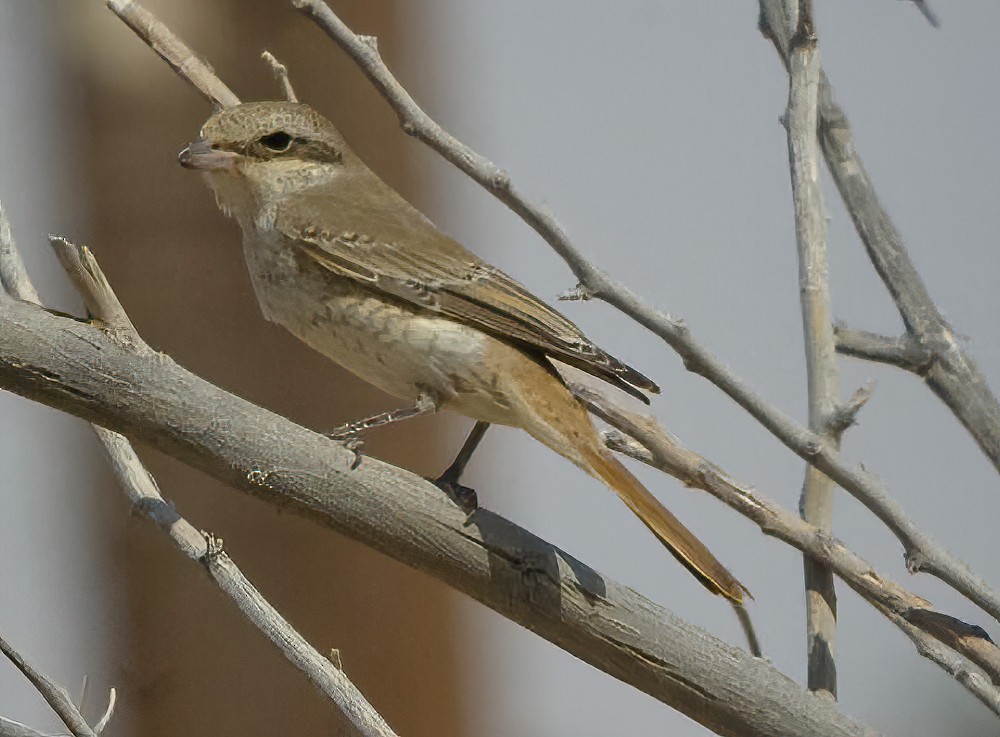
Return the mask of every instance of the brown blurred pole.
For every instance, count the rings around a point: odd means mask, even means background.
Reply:
[[[238,228],[219,214],[205,185],[175,164],[176,153],[210,113],[208,106],[97,2],[59,7],[65,43],[63,63],[79,89],[78,118],[67,122],[67,135],[75,135],[90,226],[74,236],[92,246],[132,319],[149,343],[213,382],[318,430],[386,408],[393,401],[356,380],[261,318],[243,263]],[[453,595],[433,581],[298,518],[258,505],[159,455],[142,453],[165,491],[191,521],[221,537],[247,575],[317,648],[338,648],[348,674],[399,733],[412,737],[462,733],[453,622]],[[147,523],[126,521],[123,514],[116,546],[131,619],[124,667],[119,679],[121,720],[136,734],[331,734],[334,713],[299,674]],[[288,66],[299,97],[335,119],[356,148],[381,175],[405,194],[411,187],[405,160],[407,145],[392,114],[338,50],[285,3],[247,3],[242,0],[147,0],[145,5],[207,58],[224,80],[245,100],[277,98],[280,90],[258,55],[266,47]],[[432,439],[445,436],[443,418],[432,418],[369,437],[365,451],[431,476],[443,469],[455,447]],[[384,54],[397,47],[396,2],[340,1],[337,9],[354,27],[378,36]]]

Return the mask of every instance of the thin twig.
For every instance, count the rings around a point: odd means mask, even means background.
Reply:
[[[60,236],[50,235],[49,240],[62,266],[83,298],[88,314],[101,323],[104,329],[112,335],[127,341],[139,350],[145,347],[135,328],[87,246],[78,247]]]
[[[757,632],[752,620],[744,604],[734,602],[730,602],[738,620],[747,642],[748,651],[756,657],[763,657],[763,653]]]
[[[75,737],[96,737],[95,733],[87,723],[65,689],[52,681],[32,667],[4,638],[0,635],[0,650],[21,672],[32,684]]]
[[[163,499],[153,477],[142,464],[127,438],[94,424],[93,429],[107,450],[114,469],[130,501],[163,529],[189,558],[204,565],[213,580],[231,599],[245,616],[278,647],[288,660],[305,673],[351,724],[355,733],[364,737],[396,737],[394,732],[342,671],[335,668],[299,634],[255,588],[222,550],[221,542],[200,533]],[[127,349],[139,355],[148,355],[153,353],[139,336],[89,249],[85,246],[79,247],[63,238],[51,236],[50,241],[67,273],[82,293],[95,318],[116,335]]]
[[[271,52],[265,50],[262,54],[262,59],[267,63],[282,89],[286,101],[294,103],[299,101],[290,82],[287,67],[279,62]]]
[[[810,0],[786,0],[787,15],[797,26],[790,60],[789,93],[786,120],[799,272],[799,284],[807,374],[809,427],[833,447],[839,449],[842,430],[835,428],[834,419],[840,410],[840,389],[829,291],[826,224],[819,182],[819,153],[816,139],[818,78],[820,62]],[[807,554],[803,559],[806,599],[808,657],[807,682],[810,690],[826,692],[835,699],[837,694],[836,647],[837,622],[836,595],[832,570]],[[835,487],[831,479],[807,463],[800,501],[800,512],[803,519],[826,533],[831,529]]]
[[[100,736],[108,726],[114,714],[117,702],[117,693],[115,688],[111,688],[109,694],[108,704],[104,713],[94,727],[94,731],[96,735]]]
[[[870,564],[828,533],[808,523],[750,487],[734,480],[716,465],[682,445],[679,439],[669,433],[653,418],[630,411],[607,396],[582,385],[572,384],[573,391],[595,414],[615,429],[603,434],[608,447],[665,472],[688,486],[704,490],[758,525],[763,533],[781,540],[827,566],[853,590],[883,613],[891,612],[909,624],[927,625],[928,635],[938,638],[986,671],[1000,687],[1000,652],[982,629],[933,611],[930,602],[877,573]]]
[[[240,100],[215,74],[211,67],[185,44],[151,13],[132,0],[107,0],[107,7],[122,20],[180,76],[189,82],[217,108],[228,108],[240,104]]]
[[[922,347],[918,341],[908,334],[894,338],[866,331],[849,329],[841,326],[836,326],[837,351],[847,356],[895,366],[921,375],[926,372],[934,358],[933,354]]]
[[[384,65],[375,45],[356,35],[321,0],[291,0],[294,6],[315,21],[358,65],[398,115],[404,132],[426,143],[493,194],[532,227],[565,260],[578,279],[585,294],[602,299],[663,339],[681,356],[687,369],[708,379],[740,405],[797,455],[814,465],[860,501],[880,519],[902,543],[908,569],[932,574],[1000,620],[1000,594],[959,559],[919,528],[873,473],[851,466],[824,437],[800,425],[765,400],[723,362],[695,340],[684,323],[661,312],[585,259],[549,211],[530,202],[517,190],[506,173],[443,130],[415,102]]]

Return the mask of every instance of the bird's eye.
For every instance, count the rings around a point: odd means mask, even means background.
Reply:
[[[292,142],[292,137],[287,133],[283,131],[279,131],[262,137],[258,140],[262,145],[272,151],[279,152],[283,152],[288,150]]]

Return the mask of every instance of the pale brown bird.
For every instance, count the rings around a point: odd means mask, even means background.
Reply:
[[[745,588],[604,446],[585,408],[568,389],[550,359],[580,369],[638,397],[660,390],[651,380],[592,344],[577,326],[527,291],[522,285],[436,229],[430,221],[366,167],[331,123],[302,103],[264,102],[243,104],[214,114],[203,126],[200,139],[180,152],[180,164],[205,172],[221,209],[241,224],[246,262],[264,315],[340,365],[389,394],[411,403],[411,407],[347,425],[341,436],[376,425],[439,410],[452,410],[478,421],[475,432],[444,479],[453,484],[489,422],[518,427],[608,485],[672,553],[711,591],[741,603]]]

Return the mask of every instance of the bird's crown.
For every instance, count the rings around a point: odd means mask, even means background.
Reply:
[[[228,151],[259,160],[269,160],[281,158],[340,163],[353,155],[339,131],[329,121],[306,104],[274,101],[246,103],[217,112],[201,128],[201,138],[217,150]]]

